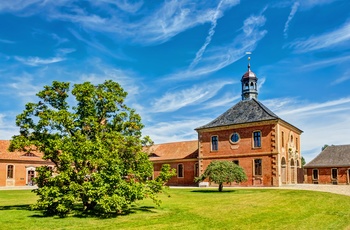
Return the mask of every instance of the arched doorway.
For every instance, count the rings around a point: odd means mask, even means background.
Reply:
[[[287,179],[286,166],[286,162],[285,157],[282,157],[281,162],[281,180],[282,184],[286,184],[287,183]]]

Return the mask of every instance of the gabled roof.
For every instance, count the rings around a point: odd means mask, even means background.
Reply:
[[[0,160],[19,160],[24,161],[22,160],[29,161],[46,161],[42,159],[43,154],[39,152],[30,152],[33,154],[26,154],[26,152],[18,151],[10,152],[8,149],[10,145],[10,141],[8,140],[0,140]]]
[[[196,128],[196,130],[224,126],[239,124],[254,122],[280,119],[280,118],[260,102],[255,99],[249,100],[243,100],[239,102],[224,113],[209,123],[203,126]]]
[[[150,147],[146,147],[145,146],[144,151],[148,153],[151,161],[166,160],[188,159],[198,158],[198,143],[197,139],[192,141],[173,142],[171,143],[157,144],[153,145]]]
[[[327,167],[349,167],[350,165],[350,145],[333,145],[327,147],[317,156],[314,159],[304,166],[306,168]]]

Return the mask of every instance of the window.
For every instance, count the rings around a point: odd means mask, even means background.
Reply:
[[[14,166],[12,165],[8,165],[7,168],[7,177],[8,179],[12,179],[13,177]]]
[[[261,147],[261,132],[259,131],[255,131],[254,133],[253,131],[253,136],[254,142],[253,147],[256,148]]]
[[[285,157],[282,157],[281,164],[282,167],[286,167],[286,162]]]
[[[233,163],[239,166],[239,160],[233,160]]]
[[[262,174],[262,159],[255,159],[254,162],[254,175],[259,176],[263,175]]]
[[[290,138],[291,142],[292,144],[293,142],[293,136],[292,134]]]
[[[23,156],[31,157],[35,157],[37,156],[33,153],[29,152],[25,153]]]
[[[240,138],[238,133],[234,132],[231,136],[230,139],[231,143],[237,143],[238,142]]]
[[[318,170],[317,169],[313,169],[313,180],[318,180]]]
[[[282,141],[281,139],[282,144],[282,147],[284,147],[284,132],[282,130],[281,137]]]
[[[332,179],[337,179],[337,170],[338,172],[337,168],[332,168],[331,175],[332,175]]]
[[[183,165],[184,164],[178,164],[177,171],[177,177],[182,178],[184,173],[183,172],[183,168],[184,170]]]
[[[212,151],[217,151],[218,149],[218,136],[212,136],[211,139]]]
[[[197,163],[194,164],[194,169],[195,177],[198,177],[199,175],[199,164]]]

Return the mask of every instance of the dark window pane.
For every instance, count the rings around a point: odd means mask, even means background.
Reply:
[[[218,150],[218,137],[216,136],[212,136],[212,150]]]
[[[183,164],[179,164],[178,167],[177,174],[178,172],[178,177],[183,177]]]
[[[318,171],[319,170],[315,169],[313,171],[313,179],[316,180],[318,179]]]
[[[261,147],[261,133],[262,132],[258,131],[253,133],[254,139],[254,147]]]
[[[254,168],[255,172],[254,170],[254,175],[262,175],[262,160],[260,159],[255,159],[254,162],[254,166],[255,166]]]

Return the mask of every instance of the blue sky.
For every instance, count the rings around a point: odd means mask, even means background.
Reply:
[[[211,121],[239,101],[241,92],[240,80],[247,68],[247,52],[251,52],[251,67],[259,79],[259,100],[283,119],[303,130],[302,141],[302,154],[308,162],[319,153],[323,144],[350,144],[350,13],[350,0],[257,1],[222,0],[214,1],[176,0],[162,1],[94,0],[77,1],[71,0],[12,0],[0,2],[0,93],[3,98],[0,102],[0,139],[9,139],[18,132],[15,123],[15,116],[23,110],[25,103],[37,100],[35,94],[54,80],[76,83],[88,81],[98,84],[109,78],[120,83],[129,94],[126,103],[140,113],[146,126],[143,133],[150,136],[157,143],[196,139],[197,135],[194,129]]]

